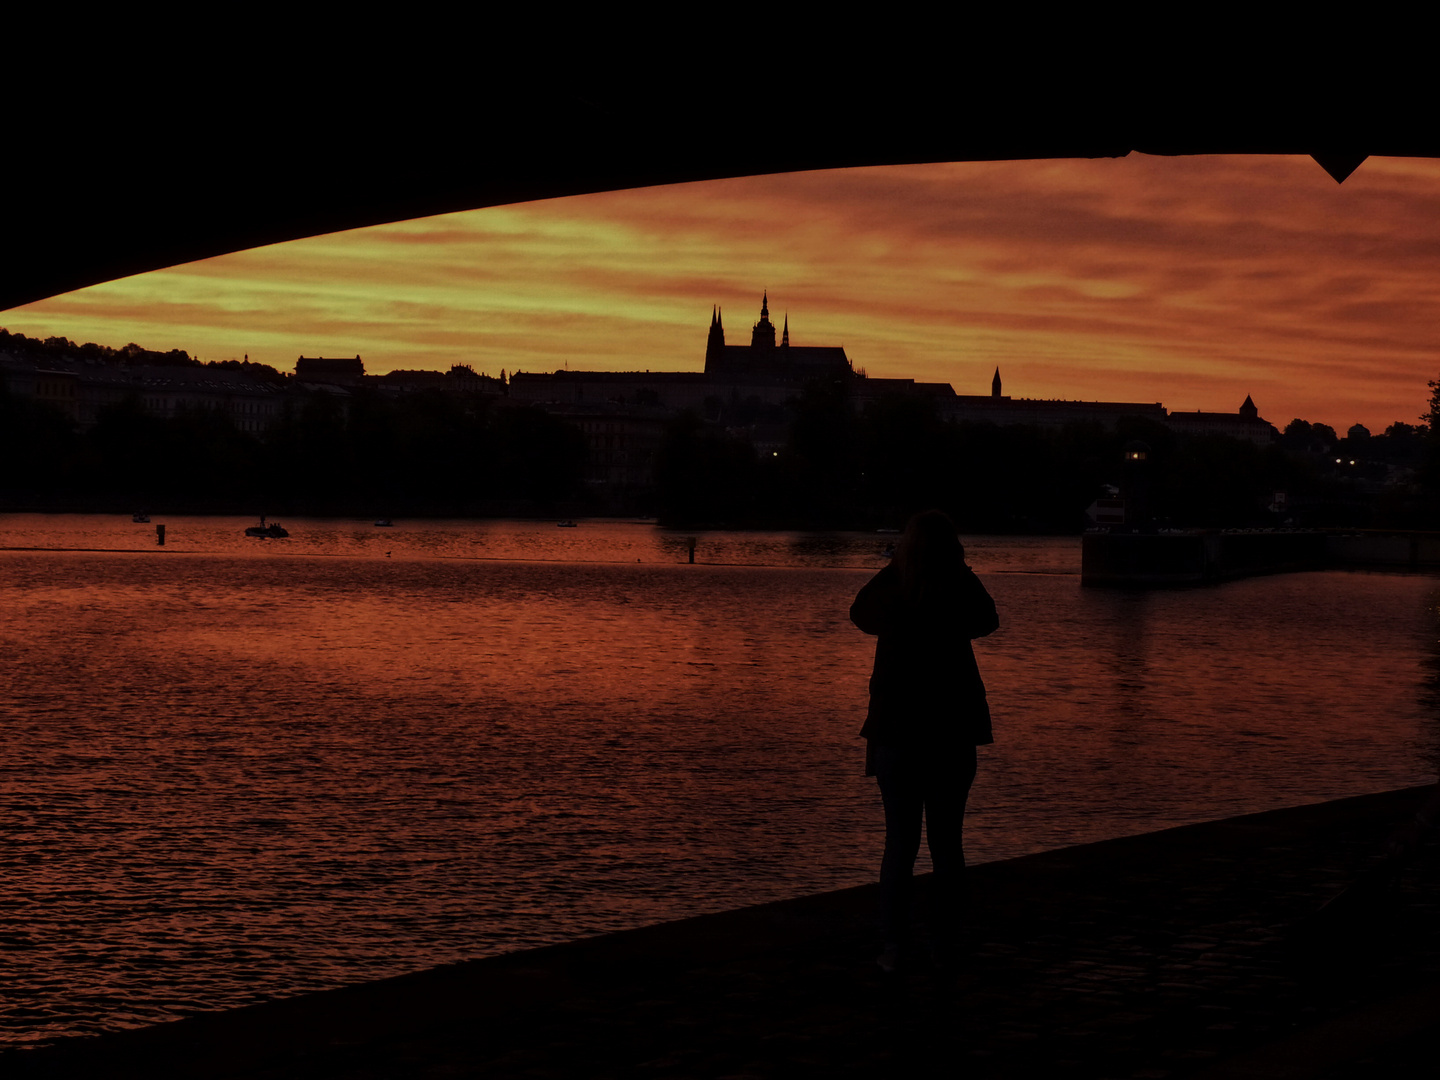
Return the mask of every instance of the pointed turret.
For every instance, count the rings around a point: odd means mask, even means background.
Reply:
[[[751,348],[769,347],[773,348],[776,343],[775,328],[769,318],[768,305],[768,289],[763,296],[762,303],[761,318],[755,325],[752,332]]]
[[[716,374],[723,368],[723,356],[725,347],[722,317],[722,310],[715,304],[712,308],[712,321],[710,325],[706,349],[705,370],[707,374]]]
[[[788,311],[784,320],[784,327],[782,336],[781,347],[789,347],[788,324]]]
[[[1001,385],[1001,377],[997,366],[992,380],[991,393],[992,398],[998,399],[1002,396]]]
[[[1239,414],[1248,419],[1254,419],[1258,417],[1258,408],[1253,402],[1251,396],[1247,394],[1247,397],[1240,407]]]

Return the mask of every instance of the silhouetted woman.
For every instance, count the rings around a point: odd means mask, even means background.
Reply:
[[[924,819],[936,885],[936,908],[932,923],[932,940],[943,963],[955,945],[965,892],[962,829],[966,800],[977,770],[976,746],[993,742],[986,695],[970,642],[999,628],[996,609],[984,586],[964,561],[964,551],[952,521],[937,510],[910,519],[891,563],[862,588],[851,607],[850,619],[865,633],[878,635],[867,720],[861,732],[867,741],[867,775],[877,776],[885,812],[886,840],[880,875],[885,946],[878,962],[888,971],[895,969],[908,945],[911,883]]]

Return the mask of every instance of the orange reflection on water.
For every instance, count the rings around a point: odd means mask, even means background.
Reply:
[[[433,963],[872,880],[881,845],[879,806],[858,739],[874,642],[848,624],[848,603],[871,569],[288,555],[275,547],[235,555],[0,553],[0,651],[11,691],[0,705],[8,742],[0,773],[14,823],[0,865],[0,895],[19,946],[11,978],[24,1009],[0,1023],[9,1038],[153,1021],[189,1007],[213,1007],[396,973]],[[1339,573],[1274,576],[1203,590],[1142,594],[1082,590],[1064,568],[1072,542],[986,540],[970,548],[1001,613],[1002,630],[975,646],[996,719],[996,745],[984,749],[967,830],[970,856],[978,861],[1212,817],[1434,780],[1437,582],[1432,577]]]

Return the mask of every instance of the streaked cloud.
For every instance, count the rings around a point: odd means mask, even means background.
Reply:
[[[798,344],[840,344],[872,374],[950,381],[959,392],[985,393],[996,365],[1014,396],[1155,401],[1176,409],[1234,409],[1248,392],[1278,425],[1297,415],[1343,427],[1358,420],[1376,429],[1420,414],[1440,363],[1435,346],[1440,300],[1440,161],[1372,158],[1341,186],[1306,158],[1159,158],[1134,155],[1120,160],[969,163],[791,174],[618,192],[453,214],[267,247],[114,282],[0,314],[0,325],[34,335],[181,349],[211,360],[245,355],[289,370],[298,355],[363,355],[370,371],[469,363],[481,370],[625,369],[694,370],[700,365],[712,303],[722,304],[730,340],[745,340],[764,288]]]

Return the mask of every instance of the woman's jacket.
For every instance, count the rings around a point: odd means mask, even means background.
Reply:
[[[944,587],[933,589],[918,601],[906,601],[897,568],[891,563],[862,588],[851,607],[850,618],[861,631],[878,636],[867,719],[860,735],[880,745],[921,749],[940,749],[948,745],[977,745],[993,743],[990,711],[970,641],[997,630],[999,623],[994,603],[977,576],[967,566]]]

